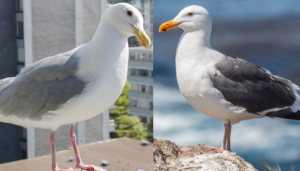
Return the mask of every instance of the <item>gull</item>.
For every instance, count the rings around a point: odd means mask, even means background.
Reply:
[[[178,43],[176,54],[176,74],[179,87],[181,92],[185,98],[195,109],[208,116],[224,121],[225,132],[222,145],[220,149],[203,145],[203,147],[220,153],[224,150],[231,151],[230,142],[230,138],[232,125],[241,121],[256,118],[268,117],[275,118],[273,117],[300,120],[300,97],[297,92],[299,87],[287,79],[271,74],[271,72],[264,68],[251,63],[241,58],[227,56],[211,47],[210,40],[212,25],[212,20],[207,10],[200,6],[193,5],[185,8],[172,20],[162,24],[159,29],[160,32],[165,32],[171,29],[178,27],[184,31]]]
[[[20,74],[15,77],[7,78],[0,80],[0,121],[26,127],[35,127],[53,130],[49,137],[52,156],[52,171],[72,171],[89,170],[102,171],[102,168],[91,165],[84,165],[80,157],[76,142],[76,137],[74,133],[74,123],[92,118],[106,110],[113,105],[121,93],[127,77],[129,49],[127,39],[131,36],[136,36],[144,47],[148,47],[151,43],[143,28],[143,18],[140,12],[130,4],[120,3],[111,6],[106,10],[94,35],[90,42],[74,49],[57,55],[45,58],[21,70]],[[69,137],[75,153],[76,161],[76,165],[75,169],[59,169],[56,162],[55,137],[55,133],[60,125],[70,124],[70,128]]]

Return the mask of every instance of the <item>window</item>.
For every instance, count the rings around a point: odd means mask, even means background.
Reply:
[[[153,71],[151,71],[153,70],[149,71],[149,77],[153,77]]]
[[[143,116],[137,116],[140,118],[141,122],[145,124],[146,123],[147,123],[148,118]]]
[[[135,55],[135,53],[130,53],[129,55],[129,59],[132,60],[136,60]]]
[[[137,105],[137,100],[135,99],[129,99],[129,106],[133,106],[136,107]]]
[[[141,92],[146,92],[146,86],[145,85],[141,85]]]
[[[153,102],[150,102],[150,110],[153,110]]]
[[[142,61],[146,61],[147,60],[146,55],[147,54],[139,53],[139,60]]]
[[[134,91],[139,91],[139,85],[137,84],[132,84],[131,90]]]
[[[23,0],[16,0],[16,10],[23,10]]]
[[[146,92],[149,93],[153,93],[153,86],[146,86]]]
[[[18,21],[17,24],[17,36],[19,37],[23,37],[23,22]]]
[[[18,62],[25,62],[25,58],[24,49],[23,47],[19,47],[18,50]]]
[[[17,65],[17,69],[18,73],[20,72],[23,67],[24,69],[24,65]]]
[[[150,109],[150,103],[148,101],[138,100],[138,107],[148,109]]]
[[[147,77],[148,75],[148,70],[144,70],[140,69],[139,72],[139,76],[142,76]]]
[[[129,69],[128,71],[128,75],[130,75],[135,76],[136,74],[136,69]]]
[[[153,62],[153,55],[152,54],[148,54],[149,61]]]

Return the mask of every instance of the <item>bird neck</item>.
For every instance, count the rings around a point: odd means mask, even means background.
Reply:
[[[94,52],[100,52],[102,53],[107,51],[111,52],[111,49],[121,49],[125,48],[126,45],[127,47],[127,37],[124,36],[120,34],[120,32],[108,22],[106,20],[102,19],[100,22],[98,27],[93,37],[89,43],[88,42],[89,50],[90,50]],[[116,55],[117,53],[119,51],[116,51]],[[105,57],[102,55],[101,55],[101,56]]]
[[[117,30],[104,20],[102,20],[99,25],[95,34],[90,42],[82,46],[77,53],[82,59],[80,64],[80,68],[83,68],[80,75],[87,75],[87,73],[94,73],[109,72],[112,70],[116,69],[116,67],[122,64],[127,65],[126,61],[128,61],[128,54],[129,56],[127,38],[121,35]]]
[[[208,63],[221,60],[221,58],[222,60],[224,55],[221,53],[212,48],[210,42],[210,37],[211,31],[205,30],[196,30],[198,31],[188,32],[184,32],[179,41],[177,49],[176,58],[176,62],[189,61],[194,61],[195,63],[202,62]]]
[[[195,30],[197,31],[189,32],[184,32],[181,37],[179,43],[180,46],[181,44],[182,43],[188,43],[191,48],[196,48],[194,47],[201,48],[212,48],[210,42],[211,30]]]

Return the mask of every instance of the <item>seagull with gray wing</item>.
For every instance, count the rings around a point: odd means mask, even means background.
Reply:
[[[300,97],[298,93],[299,87],[287,79],[271,74],[268,70],[240,58],[227,56],[216,50],[211,47],[210,40],[212,25],[212,20],[207,10],[199,6],[194,5],[185,8],[172,20],[161,25],[158,31],[164,32],[177,27],[182,28],[184,31],[178,43],[176,55],[176,72],[178,84],[181,92],[188,102],[196,109],[202,113],[211,117],[224,121],[225,130],[223,143],[220,149],[203,145],[203,147],[219,152],[226,150],[231,151],[230,144],[231,125],[247,119],[266,117],[291,119],[300,120]]]
[[[128,58],[129,54],[127,38],[134,35],[138,38],[142,45],[146,47],[150,46],[150,39],[145,33],[143,26],[143,18],[140,12],[134,6],[124,3],[120,3],[111,6],[107,9],[102,18],[95,34],[90,42],[67,52],[42,59],[29,66],[24,68],[17,77],[12,77],[0,80],[0,121],[14,124],[26,127],[35,127],[47,129],[51,129],[50,141],[52,156],[52,171],[72,171],[89,170],[102,171],[102,168],[91,165],[86,165],[82,163],[76,143],[76,137],[74,133],[74,123],[92,118],[106,110],[113,105],[121,93],[126,81],[128,66]],[[69,137],[75,153],[76,159],[76,169],[59,169],[56,162],[55,139],[55,132],[60,125],[71,124],[70,128]]]

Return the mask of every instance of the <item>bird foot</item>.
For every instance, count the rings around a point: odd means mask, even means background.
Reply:
[[[220,148],[221,149],[213,147],[205,145],[199,145],[202,147],[209,150],[214,151],[218,153],[220,153],[224,151],[224,149]]]
[[[81,171],[81,169],[75,169],[71,168],[67,169],[63,169],[55,168],[54,171]]]
[[[105,171],[107,170],[103,169],[100,167],[95,166],[91,165],[78,164],[76,168],[78,168],[82,170],[93,171]]]

